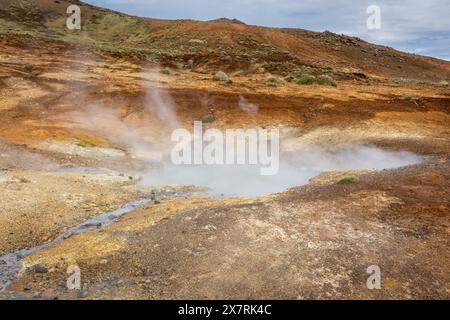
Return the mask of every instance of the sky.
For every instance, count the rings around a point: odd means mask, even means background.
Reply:
[[[84,2],[138,16],[166,19],[184,19],[209,20],[222,17],[235,18],[249,24],[264,26],[301,28],[316,31],[323,31],[328,30],[336,33],[359,37],[370,42],[390,46],[403,51],[445,59],[450,61],[450,0],[381,0],[377,1],[365,0],[84,0]],[[380,29],[368,29],[366,22],[374,12],[367,13],[367,8],[373,4],[380,8]]]

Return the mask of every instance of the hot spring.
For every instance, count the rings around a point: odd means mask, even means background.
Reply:
[[[341,148],[330,148],[305,146],[299,147],[294,151],[280,153],[279,168],[277,174],[264,176],[260,174],[261,165],[174,165],[167,162],[159,168],[148,171],[143,176],[142,184],[155,186],[164,185],[193,185],[206,188],[208,194],[212,196],[241,197],[251,197],[270,194],[282,191],[288,188],[307,184],[310,179],[326,171],[338,171],[372,169],[389,169],[416,164],[422,162],[422,157],[409,152],[384,150],[375,146],[365,145],[356,145],[351,147]]]

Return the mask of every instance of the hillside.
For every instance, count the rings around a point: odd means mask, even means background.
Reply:
[[[326,32],[321,33],[298,29],[280,29],[247,25],[239,21],[222,19],[206,22],[187,20],[163,20],[134,17],[74,1],[81,6],[82,16],[82,31],[70,31],[65,28],[66,11],[69,1],[63,0],[3,0],[0,4],[0,33],[9,36],[37,37],[89,47],[119,55],[130,56],[143,60],[149,60],[167,66],[188,68],[203,72],[209,72],[219,69],[249,73],[265,71],[282,75],[297,74],[307,71],[314,75],[326,73],[338,79],[364,79],[369,77],[377,79],[387,79],[399,81],[410,80],[422,80],[437,81],[450,79],[450,62],[400,52],[391,48],[368,43],[358,38]]]

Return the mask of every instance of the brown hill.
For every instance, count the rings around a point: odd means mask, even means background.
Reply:
[[[426,80],[437,81],[450,79],[450,62],[401,52],[388,47],[371,44],[358,38],[335,34],[331,32],[315,32],[299,29],[286,29],[262,27],[247,25],[239,21],[224,18],[205,22],[186,20],[163,20],[135,17],[85,4],[78,1],[54,0],[3,0],[0,4],[0,34],[27,37],[41,37],[57,41],[62,41],[78,45],[87,45],[97,49],[154,61],[163,65],[194,68],[200,71],[211,71],[216,70],[252,72],[265,71],[285,75],[292,73],[330,74],[338,78],[364,78],[368,77],[394,79],[401,81],[410,80]],[[66,10],[69,3],[77,3],[82,9],[82,30],[76,32],[65,29]]]

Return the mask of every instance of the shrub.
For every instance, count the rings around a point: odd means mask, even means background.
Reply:
[[[295,80],[295,83],[303,85],[309,85],[315,83],[316,79],[314,76],[305,74],[301,76]]]
[[[337,183],[340,184],[348,184],[355,183],[359,181],[358,177],[354,176],[345,176],[341,178],[340,178]]]
[[[301,69],[301,73],[304,74],[310,74],[314,72],[315,70],[314,68],[307,66],[303,66]]]
[[[321,85],[326,85],[335,86],[336,88],[337,84],[336,81],[331,77],[327,75],[319,75],[321,76],[317,77],[316,82]]]
[[[409,95],[406,95],[404,96],[400,99],[407,101],[415,101],[419,99],[418,97]]]
[[[291,75],[289,75],[285,77],[285,80],[288,82],[293,82],[295,79],[295,77]]]
[[[84,148],[95,147],[97,146],[93,141],[86,139],[84,139],[80,141],[76,145]]]
[[[265,80],[268,83],[274,84],[278,83],[278,79],[274,76],[272,75],[268,75]]]
[[[213,76],[213,80],[216,81],[224,81],[226,82],[230,80],[227,74],[221,71],[219,71]]]
[[[174,62],[174,67],[178,70],[182,70],[184,68],[184,64],[180,62],[176,62],[175,64]]]
[[[205,115],[200,118],[201,122],[207,124],[205,123],[210,123],[214,122],[215,118],[214,117],[212,114],[207,114],[209,115]]]
[[[21,177],[20,179],[19,177],[19,181],[22,183],[30,183],[31,181],[25,178]]]

